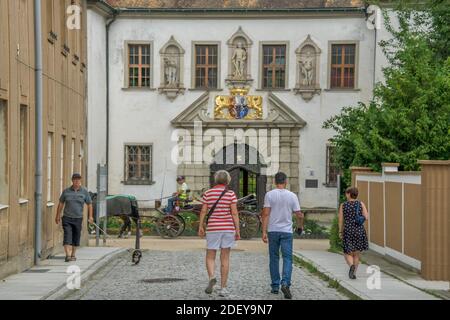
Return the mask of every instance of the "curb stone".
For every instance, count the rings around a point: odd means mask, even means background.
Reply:
[[[118,248],[118,249],[109,254],[107,254],[102,257],[93,264],[81,274],[81,283],[88,281],[96,274],[98,270],[99,270],[106,265],[111,261],[117,257],[127,252],[129,250],[125,248]],[[62,299],[72,291],[67,288],[65,283],[64,283],[41,298],[40,300],[58,300]]]

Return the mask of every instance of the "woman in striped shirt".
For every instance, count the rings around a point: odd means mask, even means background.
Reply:
[[[204,238],[206,234],[207,245],[206,264],[209,280],[209,284],[205,291],[207,294],[211,294],[217,282],[215,275],[215,263],[217,250],[221,249],[221,288],[218,295],[224,297],[228,296],[227,283],[229,271],[229,261],[231,248],[235,246],[235,241],[240,239],[239,220],[237,206],[237,199],[235,193],[227,187],[231,181],[231,177],[227,171],[222,170],[215,173],[215,187],[206,191],[203,195],[203,204],[200,216],[199,236]],[[206,233],[204,227],[204,222],[208,213],[217,202],[213,212],[209,212],[209,219],[207,220]]]

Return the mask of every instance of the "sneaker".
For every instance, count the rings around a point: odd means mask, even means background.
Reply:
[[[356,279],[355,274],[354,276],[355,271],[355,267],[356,266],[352,265],[349,270],[349,278],[352,279]]]
[[[229,297],[229,292],[227,288],[225,286],[223,289],[222,287],[219,291],[219,296],[222,297]]]
[[[285,300],[286,299],[292,299],[292,295],[290,291],[289,287],[285,286],[282,286],[281,289],[282,293],[283,292]]]
[[[208,285],[206,289],[205,288],[205,293],[210,294],[213,292],[213,289],[217,282],[216,278],[214,278],[210,280]]]

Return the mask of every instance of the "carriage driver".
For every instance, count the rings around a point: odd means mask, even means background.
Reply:
[[[186,182],[185,181],[185,177],[183,176],[178,176],[176,180],[177,182],[177,192],[173,194],[173,196],[172,197],[168,199],[168,204],[164,211],[166,213],[172,213],[173,209],[174,209],[175,203],[177,200],[182,201],[182,202],[187,200],[188,195],[187,194],[188,186]]]

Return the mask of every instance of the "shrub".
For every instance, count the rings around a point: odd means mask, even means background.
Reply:
[[[330,231],[330,238],[329,236],[330,242],[330,251],[342,251],[343,249],[342,241],[339,236],[339,232],[338,217],[336,216],[333,220],[332,225]]]

